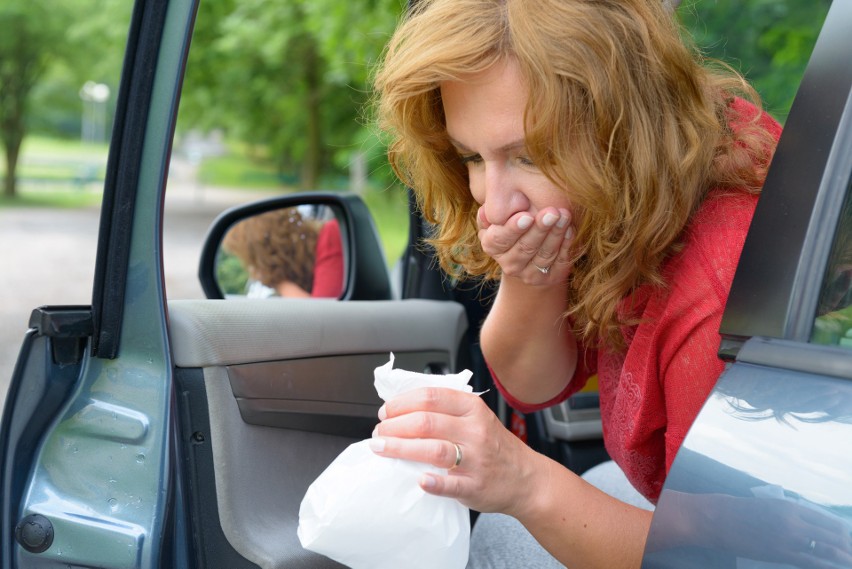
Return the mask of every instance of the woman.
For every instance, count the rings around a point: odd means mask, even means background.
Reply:
[[[717,356],[719,322],[743,242],[781,127],[760,109],[756,94],[735,72],[704,67],[661,2],[648,0],[428,0],[421,3],[396,31],[375,80],[381,126],[391,135],[390,158],[400,178],[414,189],[425,218],[437,227],[433,242],[443,269],[454,275],[499,280],[499,290],[481,332],[481,346],[498,388],[513,407],[528,412],[562,401],[598,374],[605,445],[632,485],[653,504],[681,441],[724,366]],[[507,514],[510,518],[481,516],[473,532],[471,567],[639,567],[652,514],[609,495],[515,439],[475,395],[425,389],[399,397],[383,406],[372,447],[378,454],[426,462],[451,469],[447,476],[427,476],[420,482],[425,492],[454,497],[477,511]]]

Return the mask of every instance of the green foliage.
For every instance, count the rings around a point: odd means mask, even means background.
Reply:
[[[338,0],[312,0],[305,3],[306,24],[317,39],[323,56],[328,63],[327,76],[329,81],[333,81],[356,88],[367,88],[370,74],[404,11],[406,2],[402,0],[371,0],[355,2],[342,2]]]
[[[372,187],[391,188],[397,184],[384,156],[385,147],[366,124],[364,107],[369,99],[370,74],[405,7],[406,0],[201,0],[180,109],[179,131],[223,129],[228,139],[264,149],[263,157],[246,173],[255,183],[258,171],[268,174],[268,180],[289,185],[313,176],[315,185],[343,178],[357,153],[366,157]],[[87,80],[108,84],[115,100],[132,1],[76,0],[72,2],[1,0],[0,13],[0,116],[4,116],[2,95],[29,76],[25,118],[16,128],[70,138],[79,136],[81,109],[79,90]],[[729,61],[754,83],[771,113],[784,120],[830,0],[685,0],[678,13],[706,55]],[[22,73],[24,60],[36,62]]]
[[[248,272],[239,259],[235,256],[220,250],[216,265],[216,279],[225,295],[243,295],[247,292],[248,278]]]
[[[12,198],[17,192],[17,165],[24,138],[33,129],[43,132],[68,134],[80,132],[80,100],[78,92],[87,79],[109,83],[114,92],[117,84],[131,2],[100,2],[96,0],[76,0],[72,2],[33,2],[29,0],[4,0],[0,5],[0,124],[0,137],[6,156],[5,194]]]
[[[271,189],[276,188],[280,190],[282,185],[292,185],[296,182],[295,177],[286,177],[280,174],[267,162],[255,159],[251,159],[245,155],[232,151],[225,155],[213,157],[204,160],[200,165],[198,177],[200,183],[212,186],[234,188]]]
[[[9,0],[0,5],[0,59],[0,140],[4,149],[7,174],[4,180],[4,195],[11,198],[16,195],[16,170],[21,147],[27,128],[27,114],[33,88],[41,78],[49,63],[50,57],[61,50],[63,41],[59,26],[60,16],[41,3],[34,3],[23,0]]]
[[[228,156],[209,158],[202,163],[201,182],[212,185],[287,188],[313,174],[321,187],[341,186],[357,153],[365,157],[371,189],[364,196],[375,218],[390,261],[394,262],[407,239],[407,198],[387,164],[384,143],[367,123],[365,108],[370,96],[370,74],[407,3],[403,0],[201,0],[195,27],[178,121],[178,131],[222,129],[233,146]],[[24,123],[32,131],[70,138],[79,137],[81,108],[79,89],[89,79],[110,86],[115,101],[132,1],[75,0],[71,2],[0,0],[0,95],[17,82],[31,76]],[[771,113],[785,119],[830,0],[685,0],[678,13],[704,54],[730,62],[753,82]],[[27,204],[61,199],[54,192],[41,188],[36,192],[25,191]],[[25,175],[42,176],[46,167],[23,164]],[[19,73],[22,53],[36,63],[25,74]],[[60,147],[42,153],[63,160]],[[71,202],[92,199],[84,193],[76,193]]]
[[[305,186],[316,185],[320,171],[337,171],[344,175],[343,165],[348,164],[364,136],[360,119],[361,109],[369,97],[368,79],[372,63],[377,60],[404,6],[399,0],[376,0],[369,2],[341,2],[337,0],[245,0],[238,2],[229,1],[201,3],[193,42],[199,49],[191,50],[181,109],[180,128],[223,128],[228,135],[249,143],[267,145],[277,172],[298,176]]]
[[[683,3],[678,13],[697,44],[707,56],[727,62],[746,76],[763,98],[766,109],[782,121],[786,118],[831,0],[716,0],[712,1],[692,0]]]
[[[72,2],[32,2],[28,0],[16,0],[10,3],[5,0],[0,5],[0,13],[5,13],[16,4],[24,7],[26,21],[32,21],[38,32],[38,36],[32,36],[26,45],[39,50],[43,67],[42,72],[33,87],[28,104],[28,126],[31,131],[45,134],[76,137],[80,135],[81,102],[79,92],[85,81],[92,81],[107,84],[112,92],[110,106],[114,105],[115,95],[117,91],[132,3],[128,1],[101,2],[97,0],[76,0]],[[18,29],[14,25],[0,22],[0,44],[7,40],[20,44],[15,35],[4,31]],[[7,62],[6,57],[0,46],[0,58]]]
[[[3,32],[0,36],[0,123],[3,127],[4,141],[7,128],[16,113],[21,112],[25,109],[29,93],[50,63],[51,58],[57,56],[63,49],[65,41],[61,32],[62,16],[42,3],[23,0],[5,0],[0,6],[0,28]]]
[[[0,196],[0,208],[27,208],[40,207],[54,209],[72,209],[98,206],[101,201],[101,193],[82,192],[80,191],[70,192],[66,189],[34,191],[27,191],[23,189],[15,198]]]

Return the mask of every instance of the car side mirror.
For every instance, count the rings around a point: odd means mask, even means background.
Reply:
[[[309,192],[276,197],[234,207],[220,214],[210,227],[203,245],[198,274],[204,294],[210,299],[244,298],[332,298],[342,300],[386,300],[392,297],[388,267],[371,214],[361,198],[352,193]]]

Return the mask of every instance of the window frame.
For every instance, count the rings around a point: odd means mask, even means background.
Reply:
[[[842,55],[852,52],[852,36],[848,32],[852,16],[852,3],[835,1],[830,9],[793,104],[765,183],[737,269],[720,329],[722,336],[720,355],[725,359],[742,359],[740,350],[748,338],[761,337],[809,343],[825,272],[837,227],[841,208],[852,179],[852,61]]]

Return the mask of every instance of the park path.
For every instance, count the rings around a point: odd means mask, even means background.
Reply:
[[[27,208],[0,208],[0,402],[4,399],[32,308],[48,304],[90,304],[99,221],[99,207],[88,207],[77,209]],[[196,274],[202,241],[210,224],[219,213],[234,205],[269,195],[264,193],[201,188],[190,184],[170,183],[166,199],[164,226],[164,267],[168,298],[204,298]]]

